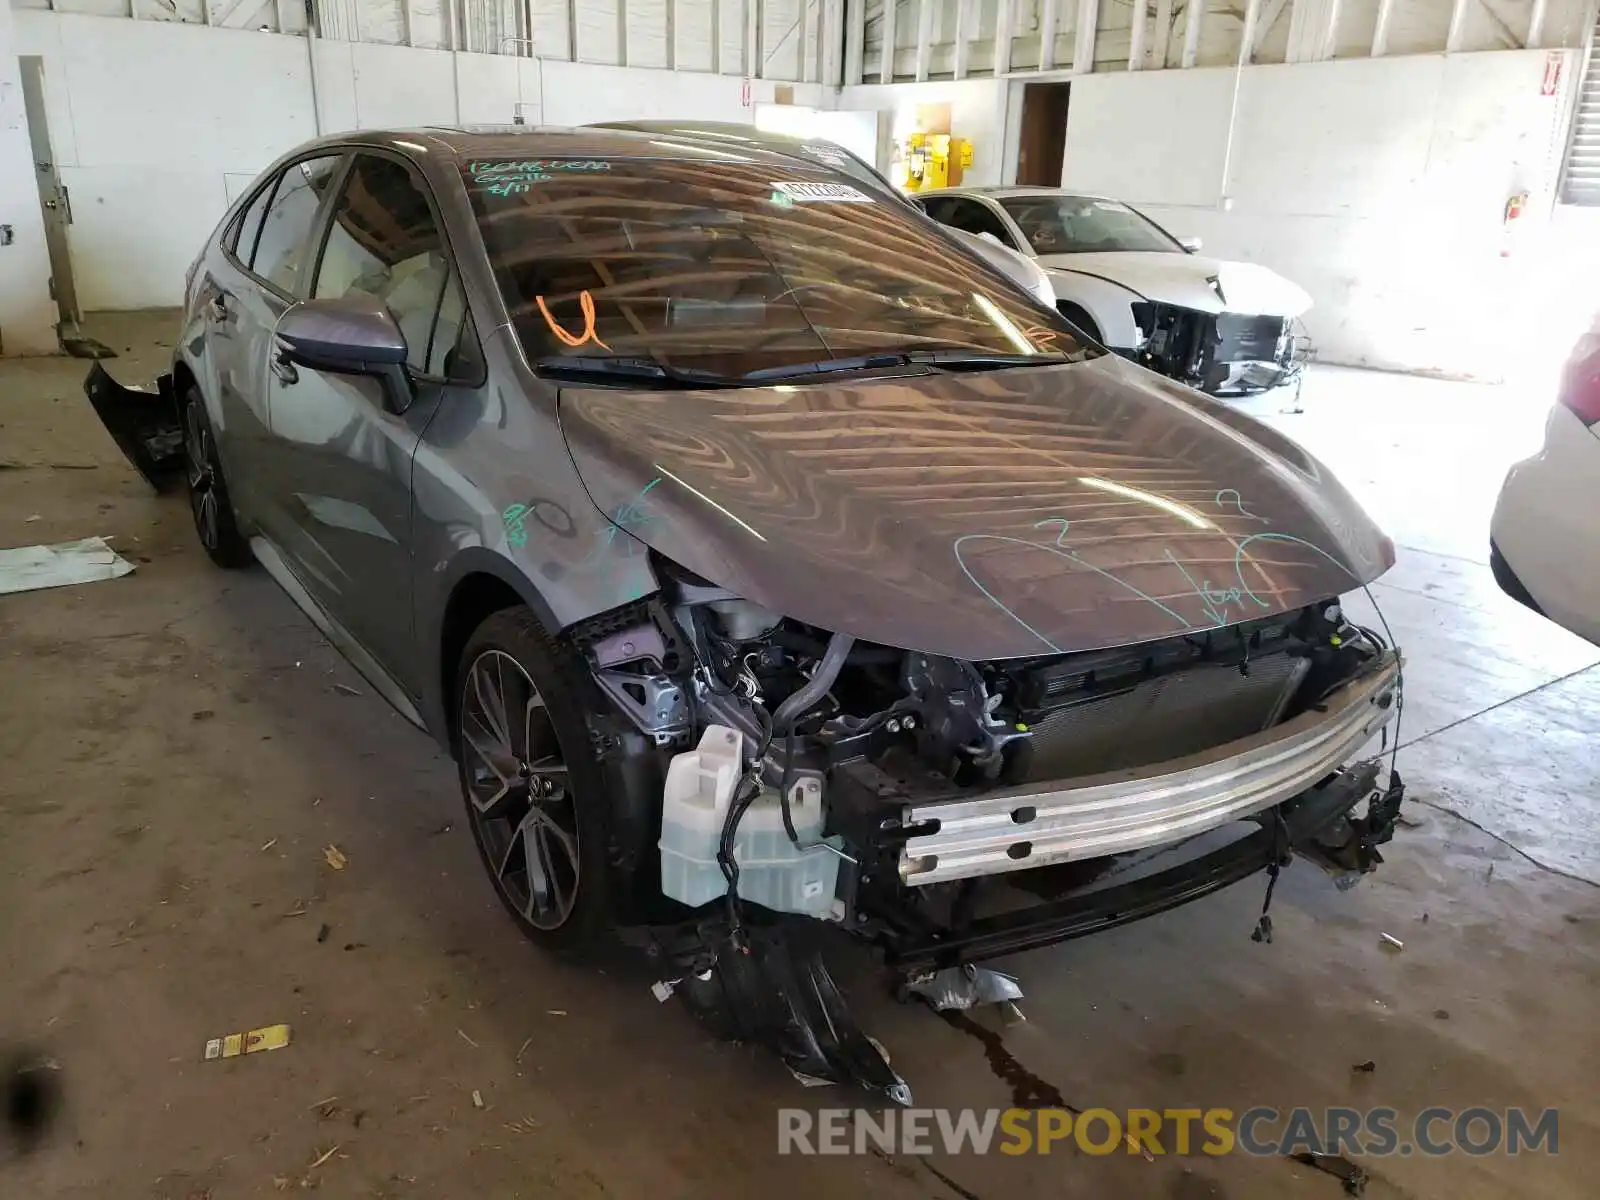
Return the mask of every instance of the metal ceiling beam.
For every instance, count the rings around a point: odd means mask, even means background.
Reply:
[[[1157,69],[1165,69],[1167,65],[1167,54],[1170,43],[1173,21],[1172,9],[1174,0],[1157,0],[1153,33],[1147,55],[1149,63]]]
[[[1009,73],[1011,64],[1011,46],[1013,38],[1015,17],[1014,0],[998,0],[995,42],[993,56],[992,73],[997,77]]]
[[[897,0],[883,0],[882,39],[880,50],[879,83],[886,84],[893,82],[895,52]]]
[[[1533,0],[1529,20],[1528,29],[1524,44],[1526,48],[1537,48],[1541,44],[1543,24],[1545,19],[1547,6],[1546,0]]]
[[[1249,64],[1253,59],[1258,35],[1257,30],[1260,23],[1262,0],[1247,0],[1241,34],[1238,62],[1240,66]],[[1277,0],[1280,11],[1283,0]]]
[[[953,76],[955,80],[965,79],[968,71],[971,39],[971,28],[972,6],[975,0],[955,0],[956,10],[955,16]]]
[[[1191,68],[1196,65],[1205,9],[1205,0],[1189,0],[1186,6],[1185,21],[1185,35],[1181,63],[1182,68]]]
[[[917,40],[915,54],[915,80],[926,81],[929,76],[929,63],[931,51],[933,20],[936,0],[918,0],[918,17]]]
[[[1257,3],[1252,0],[1252,6],[1257,10],[1254,24],[1248,26],[1249,54],[1245,63],[1253,62],[1255,55],[1260,49],[1265,39],[1282,15],[1288,0],[1267,0],[1263,3]]]
[[[1073,73],[1090,73],[1093,67],[1098,5],[1098,0],[1079,0],[1074,42]]]
[[[844,70],[844,83],[851,85],[865,83],[864,53],[865,49],[865,0],[848,0],[846,7],[847,25]]]
[[[1464,34],[1465,19],[1467,10],[1467,0],[1454,0],[1451,12],[1451,17],[1446,36],[1445,53],[1451,53],[1460,52]]]
[[[1058,20],[1057,11],[1057,0],[1041,0],[1039,23],[1039,35],[1040,43],[1038,63],[1040,70],[1051,70],[1054,66],[1055,44]]]
[[[1386,54],[1388,37],[1393,10],[1394,0],[1379,0],[1370,52],[1371,57],[1381,57]]]

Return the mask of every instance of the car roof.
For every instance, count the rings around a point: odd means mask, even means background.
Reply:
[[[922,197],[941,195],[962,195],[987,197],[997,199],[1036,196],[1070,196],[1088,199],[1111,199],[1106,196],[1090,191],[1057,187],[1012,185],[1008,186],[961,186],[921,191],[915,194]]]
[[[374,145],[413,157],[443,154],[458,159],[516,156],[520,155],[630,159],[711,159],[727,156],[730,138],[714,136],[716,129],[694,130],[685,123],[662,122],[659,129],[509,125],[449,126],[364,130],[330,135],[308,144],[308,149],[326,145]],[[778,139],[750,128],[753,136],[737,147],[741,154],[772,155]],[[671,142],[661,140],[668,132],[673,135]]]

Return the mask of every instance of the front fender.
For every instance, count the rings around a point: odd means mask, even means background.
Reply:
[[[448,562],[438,565],[424,585],[427,594],[418,596],[418,638],[428,668],[423,677],[419,709],[428,730],[442,745],[448,745],[447,700],[440,685],[448,664],[444,660],[444,627],[451,600],[464,580],[472,576],[490,576],[510,589],[535,613],[547,629],[555,630],[558,626],[549,601],[514,563],[485,546],[470,546],[460,549]]]
[[[1096,322],[1104,345],[1115,349],[1128,350],[1138,346],[1141,335],[1133,316],[1131,304],[1144,298],[1131,289],[1102,277],[1059,269],[1048,269],[1047,273],[1058,302],[1068,302],[1082,307]]]

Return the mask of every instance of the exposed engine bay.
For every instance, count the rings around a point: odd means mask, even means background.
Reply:
[[[809,916],[871,942],[908,981],[1087,933],[1161,910],[1287,861],[1292,850],[1348,882],[1378,864],[1400,802],[1398,775],[1379,793],[1377,760],[1346,765],[1394,716],[1399,704],[1399,657],[1379,633],[1351,624],[1336,599],[1273,616],[1124,648],[989,662],[967,662],[865,642],[797,622],[716,588],[661,560],[665,591],[580,632],[597,681],[654,757],[663,781],[658,841],[661,895],[689,909],[679,929],[697,931],[702,947],[726,936],[749,952],[744,929]],[[1201,868],[1107,886],[1130,862],[1239,821],[1258,830],[1214,852]]]

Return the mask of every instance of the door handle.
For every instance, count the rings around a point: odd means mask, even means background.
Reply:
[[[298,371],[292,362],[284,355],[280,353],[274,356],[271,362],[271,368],[275,376],[285,385],[292,385],[298,382]]]
[[[218,322],[222,322],[228,320],[228,312],[225,294],[219,293],[211,298],[208,304],[209,315]]]

